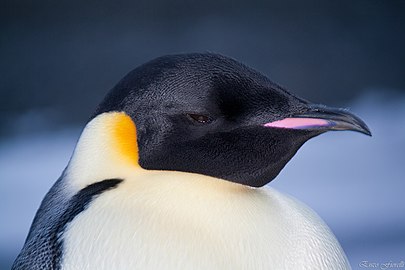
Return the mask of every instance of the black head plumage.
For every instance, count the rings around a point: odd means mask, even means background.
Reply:
[[[216,54],[204,53],[163,56],[138,67],[125,76],[109,93],[93,115],[114,111],[123,111],[133,119],[137,129],[139,156],[139,163],[143,168],[151,170],[172,170],[203,174],[254,187],[262,186],[274,179],[303,143],[315,136],[332,129],[348,129],[369,133],[368,129],[361,120],[345,111],[316,106],[295,96],[260,73],[232,59]],[[313,124],[283,127],[270,125],[282,119],[323,119],[329,124],[319,125]]]

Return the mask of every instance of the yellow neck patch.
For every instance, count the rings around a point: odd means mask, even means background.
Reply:
[[[130,116],[124,113],[120,112],[121,113],[111,113],[109,121],[109,125],[111,128],[112,142],[111,142],[121,158],[128,161],[135,166],[140,167],[138,161],[139,160],[137,138],[136,127]]]
[[[106,179],[118,178],[125,179],[136,170],[138,172],[142,170],[139,164],[137,137],[135,124],[129,116],[123,112],[110,112],[104,113],[97,116],[90,121],[83,130],[68,166],[66,173],[69,182],[74,191],[80,190],[90,184]]]

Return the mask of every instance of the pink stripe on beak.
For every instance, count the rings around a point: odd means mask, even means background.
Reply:
[[[311,128],[324,127],[331,126],[333,123],[323,119],[311,118],[286,118],[284,119],[264,124],[265,127],[285,128],[294,129],[304,129]]]

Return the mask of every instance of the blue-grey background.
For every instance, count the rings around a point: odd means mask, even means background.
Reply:
[[[23,243],[36,210],[43,196],[64,169],[87,118],[104,95],[120,78],[137,65],[163,54],[186,52],[218,52],[235,58],[255,68],[302,97],[320,103],[349,108],[368,123],[373,133],[373,138],[350,132],[337,132],[325,134],[308,142],[270,185],[296,197],[316,210],[336,234],[355,269],[364,261],[381,263],[405,261],[405,0],[326,1],[234,1],[214,0],[198,1],[66,1],[0,0],[0,254],[0,269],[8,269]]]

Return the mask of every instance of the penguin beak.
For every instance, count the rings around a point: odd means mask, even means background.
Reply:
[[[308,111],[304,113],[295,115],[284,119],[264,124],[265,127],[297,129],[327,131],[332,130],[349,130],[359,132],[369,136],[371,136],[371,132],[367,125],[358,117],[344,109],[335,108],[331,108],[321,105],[310,104]]]

